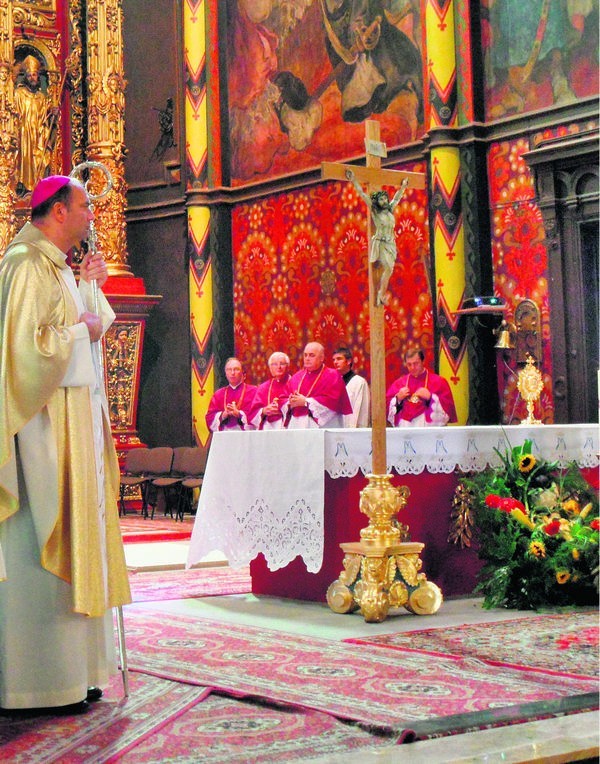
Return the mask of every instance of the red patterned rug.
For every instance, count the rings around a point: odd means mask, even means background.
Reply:
[[[291,636],[283,633],[128,608],[125,615],[130,664],[130,697],[124,700],[120,676],[115,678],[101,701],[93,705],[88,714],[77,717],[43,716],[23,718],[0,716],[0,761],[28,764],[55,762],[62,764],[134,764],[193,763],[201,761],[223,764],[235,761],[269,764],[274,761],[291,762],[357,752],[376,754],[383,746],[595,708],[593,695],[580,695],[598,685],[587,678],[572,679],[490,667],[478,661],[426,656],[412,651],[388,650]],[[155,674],[159,672],[173,674],[173,680]]]
[[[166,541],[183,540],[190,539],[195,518],[191,516],[185,516],[183,521],[177,521],[169,517],[151,519],[142,517],[138,515],[126,515],[119,518],[122,536],[124,543],[148,543]]]
[[[176,719],[202,700],[208,693],[205,688],[168,681],[140,674],[130,674],[130,697],[125,701],[122,696],[121,680],[114,679],[101,702],[94,703],[87,714],[76,716],[36,716],[20,718],[0,716],[0,762],[36,764],[43,762],[59,762],[63,764],[89,764],[121,760],[122,755],[133,746],[156,734],[162,727]]]
[[[451,720],[441,725],[446,735],[461,730],[495,724],[507,708],[516,706],[517,719],[535,718],[536,714],[552,715],[566,710],[565,702],[574,696],[580,698],[576,709],[597,707],[598,681],[585,677],[559,677],[532,671],[517,671],[503,667],[492,667],[478,660],[451,656],[433,656],[407,650],[377,650],[369,646],[353,645],[167,613],[127,609],[125,621],[131,669],[171,680],[201,685],[237,697],[258,697],[266,701],[312,709],[403,737],[410,736],[419,723],[442,718]]]
[[[133,602],[157,601],[250,593],[252,588],[249,566],[241,569],[234,569],[227,566],[214,566],[187,570],[175,570],[130,572],[129,579],[132,592]]]
[[[393,744],[391,737],[376,735],[324,713],[220,696],[197,686],[178,683],[139,673],[130,673],[130,698],[122,699],[121,679],[113,681],[101,702],[95,703],[86,715],[73,717],[50,716],[16,719],[0,716],[0,761],[15,764],[38,764],[52,762],[59,764],[97,764],[117,761],[128,764],[161,764],[165,762],[227,764],[231,762],[252,762],[256,764],[270,764],[274,761],[296,761]]]
[[[597,610],[589,611],[585,610],[535,616],[498,622],[383,635],[345,641],[357,645],[389,648],[405,651],[417,651],[437,656],[467,657],[483,661],[491,665],[546,672],[560,676],[578,676],[597,677],[599,662],[599,619]]]

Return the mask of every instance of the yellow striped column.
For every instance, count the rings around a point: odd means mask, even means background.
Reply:
[[[464,230],[461,200],[461,172],[459,148],[452,139],[452,128],[457,127],[457,69],[456,62],[454,0],[428,0],[426,8],[426,32],[428,87],[430,110],[429,128],[431,137],[430,170],[430,215],[435,273],[437,325],[439,332],[439,371],[450,383],[456,405],[459,424],[466,424],[469,411],[469,375],[464,318],[455,317],[453,312],[460,308],[464,294],[465,276],[465,253]]]
[[[213,309],[212,292],[212,267],[208,244],[210,227],[210,207],[190,205],[188,209],[188,243],[190,254],[189,295],[190,306],[191,376],[191,404],[194,436],[196,443],[203,445],[208,441],[209,433],[205,423],[205,414],[214,389],[214,378],[212,348]],[[206,73],[206,22],[209,0],[186,0],[183,7],[184,15],[183,21],[186,77],[185,104],[186,156],[188,175],[188,192],[207,186],[208,131]]]

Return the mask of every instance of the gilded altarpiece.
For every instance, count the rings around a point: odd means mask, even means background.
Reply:
[[[137,433],[137,405],[144,330],[148,312],[161,298],[145,294],[143,281],[133,275],[129,266],[125,231],[126,187],[124,171],[125,148],[124,133],[125,80],[123,70],[122,15],[120,0],[32,0],[28,2],[0,1],[0,120],[0,253],[29,217],[31,192],[38,180],[52,173],[67,174],[88,162],[100,162],[109,172],[112,184],[108,193],[100,195],[107,183],[103,173],[81,170],[94,207],[97,248],[108,262],[109,278],[103,289],[117,315],[117,319],[104,341],[107,394],[114,437],[122,458],[128,448],[141,445]]]

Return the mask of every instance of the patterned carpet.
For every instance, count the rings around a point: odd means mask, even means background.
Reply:
[[[342,722],[327,714],[219,696],[197,686],[178,683],[138,673],[130,673],[130,697],[125,701],[122,696],[121,679],[113,681],[101,702],[94,704],[86,715],[71,717],[50,716],[16,720],[0,716],[0,761],[15,764],[104,764],[117,761],[126,764],[162,764],[166,762],[228,764],[235,762],[270,764],[275,760],[287,762],[366,748],[372,749],[394,743],[389,737],[371,734],[357,726]]]
[[[490,666],[472,657],[436,656],[402,648],[376,649],[370,644],[347,644],[145,610],[130,608],[125,613],[130,671],[130,697],[124,700],[120,676],[116,677],[100,702],[93,704],[87,715],[76,717],[44,716],[28,718],[0,717],[0,760],[18,764],[104,764],[118,761],[124,764],[207,763],[211,764],[293,762],[360,751],[372,753],[398,743],[546,717],[597,707],[597,682],[587,677],[564,677],[547,673]],[[401,760],[410,761],[410,748],[406,752]]]
[[[137,515],[127,515],[119,518],[122,536],[124,543],[146,543],[190,539],[195,518],[186,515],[183,522],[167,517],[144,518]]]
[[[227,566],[213,566],[213,567],[185,570],[178,570],[130,572],[129,579],[132,592],[133,602],[140,602],[169,600],[250,593],[252,588],[249,566],[241,569],[234,569]]]
[[[436,656],[468,657],[486,662],[490,665],[541,671],[561,676],[578,676],[597,677],[599,662],[599,619],[597,610],[589,611],[573,611],[557,614],[548,614],[493,623],[383,635],[362,639],[350,639],[345,641],[358,645],[417,651]]]
[[[8,718],[0,714],[0,761],[15,764],[36,764],[43,762],[59,762],[63,764],[98,764],[114,760],[121,754],[178,717],[208,694],[204,688],[168,681],[133,673],[130,677],[130,698],[123,702],[121,680],[114,680],[102,700],[94,704],[88,713],[80,716],[63,717],[50,715],[27,718]]]
[[[323,712],[388,732],[404,735],[420,722],[434,718],[479,714],[477,724],[483,724],[487,712],[491,724],[498,709],[543,702],[546,713],[560,699],[598,693],[598,681],[587,677],[561,677],[538,672],[490,666],[480,660],[450,656],[433,656],[410,650],[388,650],[312,638],[159,612],[129,610],[126,615],[130,669],[172,680],[205,686],[236,697],[258,697],[265,700]]]

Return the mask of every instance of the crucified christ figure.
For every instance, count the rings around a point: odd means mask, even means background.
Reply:
[[[369,257],[371,263],[378,263],[382,269],[376,298],[377,305],[385,305],[387,287],[395,264],[397,253],[394,232],[395,223],[394,210],[401,199],[408,185],[408,179],[404,178],[398,190],[390,202],[387,191],[382,190],[374,191],[369,195],[365,193],[362,187],[351,170],[346,170],[346,176],[353,184],[358,194],[369,207],[375,231],[371,238],[370,252]]]

